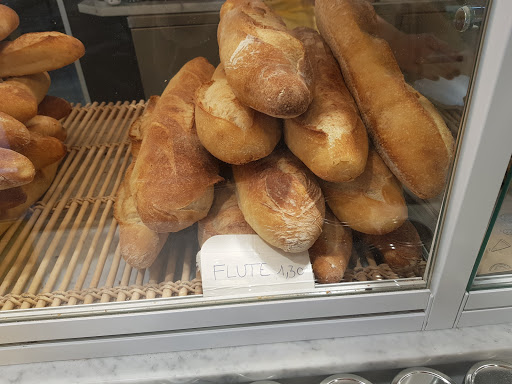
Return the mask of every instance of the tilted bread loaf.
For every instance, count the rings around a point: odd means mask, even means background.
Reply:
[[[4,5],[0,4],[0,41],[7,37],[18,27],[19,23],[19,18],[16,12],[12,9]]]
[[[58,139],[62,141],[66,140],[67,134],[61,123],[57,120],[51,117],[42,115],[37,115],[25,123],[26,126],[29,131],[37,133],[43,136],[50,136]]]
[[[138,212],[143,222],[151,229],[157,232],[176,232],[189,226],[206,216],[213,200],[213,185],[222,179],[218,174],[218,166],[215,159],[203,148],[197,136],[194,123],[194,96],[196,91],[202,84],[210,79],[215,69],[205,58],[197,58],[187,62],[170,81],[160,98],[153,112],[145,123],[141,125],[142,141],[130,181]]]
[[[322,189],[325,195],[327,204],[340,221],[349,225],[352,229],[369,234],[383,234],[391,232],[401,226],[408,216],[407,208],[401,186],[379,156],[374,150],[370,150],[365,171],[357,178],[349,182],[339,183],[321,182]]]
[[[44,168],[52,164],[60,161],[66,155],[67,151],[66,146],[59,140],[50,136],[44,136],[38,133],[30,132],[30,142],[18,151],[28,158],[33,164],[36,170]]]
[[[84,55],[85,49],[82,43],[77,39],[71,36],[58,32],[36,32],[23,34],[14,41],[0,42],[0,77],[21,76],[54,70],[65,66],[72,63]]]
[[[236,96],[243,104],[271,116],[286,118],[297,116],[305,112],[311,100],[311,66],[302,43],[290,34],[282,20],[260,0],[227,0],[223,5],[220,12],[220,21],[217,34],[219,46],[219,54],[225,70],[227,79]]]
[[[64,99],[54,96],[46,95],[38,106],[38,110],[37,114],[51,117],[57,120],[63,119],[69,115],[72,111],[72,107],[70,103]]]
[[[38,104],[41,103],[45,96],[48,91],[51,84],[51,80],[48,72],[43,72],[34,74],[15,77],[11,77],[4,80],[5,83],[10,84],[14,84],[27,89],[34,95]]]
[[[131,153],[134,158],[136,158],[138,154],[142,140],[142,133],[141,128],[144,123],[148,120],[150,116],[153,112],[160,97],[161,96],[151,96],[141,116],[134,120],[130,127],[129,134],[131,145]]]
[[[0,148],[8,148],[18,150],[30,142],[30,133],[24,124],[14,118],[6,113],[0,112]]]
[[[368,154],[368,140],[365,126],[361,120],[357,107],[350,93],[345,85],[338,65],[329,48],[317,32],[307,28],[298,28],[293,31],[294,35],[302,41],[312,62],[314,73],[313,100],[306,112],[300,116],[292,119],[286,119],[284,123],[285,140],[288,147],[311,171],[324,180],[335,182],[344,182],[354,179],[364,171]]]
[[[33,117],[36,116],[38,107],[37,100],[33,93],[27,88],[13,82],[0,82],[0,111],[11,116],[20,122],[24,123]]]
[[[220,64],[215,71],[211,81],[200,87],[197,93],[195,114],[197,131],[198,136],[205,148],[218,159],[231,164],[242,164],[259,159],[266,156],[272,152],[281,137],[281,124],[279,120],[252,109],[242,104],[236,97],[227,81],[222,64]]]
[[[346,83],[358,105],[363,120],[378,152],[390,169],[401,182],[418,197],[426,199],[434,197],[443,191],[450,166],[454,149],[454,140],[442,118],[430,102],[406,83],[391,49],[386,41],[375,36],[377,28],[377,17],[375,11],[369,2],[362,0],[317,0],[315,4],[315,12],[318,28],[339,62]]]
[[[35,168],[31,161],[25,156],[12,150],[0,147],[0,190],[5,190],[29,183],[33,180],[35,173]]]
[[[287,252],[296,253],[304,251],[310,248],[320,235],[325,215],[325,203],[322,193],[314,176],[294,155],[287,151],[279,149],[263,159],[243,165],[232,166],[236,187],[239,206],[247,222],[261,238],[270,244]]]

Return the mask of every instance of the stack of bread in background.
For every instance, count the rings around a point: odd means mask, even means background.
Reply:
[[[58,165],[67,152],[64,143],[66,133],[60,121],[71,112],[71,105],[63,99],[46,95],[51,82],[48,72],[72,63],[84,54],[84,48],[81,42],[74,38],[58,32],[40,32],[24,34],[12,41],[2,41],[12,33],[19,25],[19,16],[10,8],[0,4],[0,234],[6,230],[12,222],[19,218],[49,187],[56,173]]]
[[[305,28],[288,30],[280,18],[260,0],[227,0],[221,8],[218,36],[221,64],[215,69],[203,57],[190,61],[172,79],[162,95],[151,99],[144,114],[131,127],[133,160],[116,200],[116,218],[120,225],[121,254],[135,268],[147,268],[155,259],[169,233],[179,231],[198,222],[198,238],[200,245],[209,237],[221,234],[255,233],[271,245],[290,253],[309,251],[317,282],[334,284],[342,279],[352,253],[353,238],[365,241],[380,251],[384,262],[403,277],[421,261],[421,241],[414,226],[410,223],[402,185],[421,199],[433,198],[443,191],[453,155],[454,140],[439,114],[428,100],[406,84],[387,43],[371,34],[376,21],[375,11],[364,0],[316,0],[315,11],[320,32]]]

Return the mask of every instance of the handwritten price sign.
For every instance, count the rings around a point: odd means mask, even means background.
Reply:
[[[200,266],[203,283],[203,295],[208,296],[223,296],[260,294],[272,294],[311,291],[314,287],[314,279],[308,253],[290,254],[275,248],[265,243],[258,235],[223,235],[210,238],[203,246],[200,253]]]

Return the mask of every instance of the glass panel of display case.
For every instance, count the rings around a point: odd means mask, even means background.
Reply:
[[[14,171],[0,161],[0,310],[11,310],[192,296],[196,306],[203,295],[253,300],[253,293],[296,297],[295,293],[319,296],[428,287],[456,158],[490,1],[330,0],[204,1],[206,8],[196,1],[110,1],[65,1],[4,1],[0,13],[7,26],[0,51],[0,100],[24,91],[26,110],[0,105],[1,125],[22,132],[1,142],[1,149],[20,169]],[[79,74],[58,72],[80,59]],[[49,34],[58,24],[59,34]],[[71,94],[80,88],[84,96]],[[215,284],[224,278],[222,290]],[[37,14],[37,32],[32,21]]]
[[[512,191],[511,187],[512,173],[511,171],[512,159],[507,169],[495,207],[474,268],[468,288],[469,290],[508,287],[512,286]]]

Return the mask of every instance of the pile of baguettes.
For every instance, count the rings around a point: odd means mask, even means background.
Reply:
[[[199,244],[215,234],[256,233],[271,245],[291,253],[309,250],[317,280],[323,283],[340,282],[351,254],[353,230],[357,236],[383,252],[385,262],[398,271],[418,263],[421,258],[421,243],[417,231],[409,221],[402,185],[422,199],[432,198],[443,191],[453,153],[454,141],[443,120],[429,101],[406,83],[388,44],[372,34],[376,21],[374,9],[365,0],[316,0],[315,11],[320,34],[313,30],[302,28],[289,31],[279,17],[261,1],[227,0],[221,9],[218,35],[221,63],[216,69],[202,57],[189,61],[172,79],[160,97],[152,97],[143,115],[131,128],[133,158],[116,201],[115,215],[120,225],[121,254],[135,268],[146,268],[155,260],[169,232],[177,232],[198,222]],[[284,144],[280,142],[284,122]]]
[[[71,113],[71,106],[66,100],[46,95],[51,81],[48,72],[72,63],[84,54],[84,48],[81,42],[74,38],[58,32],[40,32],[24,34],[12,41],[2,41],[19,26],[19,18],[15,11],[5,5],[0,5],[0,235],[17,219],[47,190],[55,176],[58,165],[67,152],[63,142],[67,136],[59,120]]]

